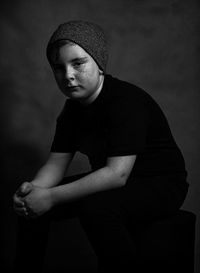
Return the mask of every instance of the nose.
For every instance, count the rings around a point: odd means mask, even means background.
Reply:
[[[69,66],[65,68],[65,76],[66,80],[71,81],[69,80],[74,80],[75,76],[74,74],[74,70],[73,67]]]

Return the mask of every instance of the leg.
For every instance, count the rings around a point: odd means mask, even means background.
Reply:
[[[98,266],[99,272],[103,273],[110,272],[137,272],[135,266],[134,260],[136,259],[136,251],[135,244],[125,224],[125,221],[122,213],[115,202],[115,198],[113,198],[113,193],[115,196],[115,190],[104,193],[96,194],[85,199],[80,210],[80,222],[87,235],[90,242],[97,256],[98,262]]]
[[[136,257],[136,252],[135,245],[126,227],[119,217],[114,214],[110,213],[99,214],[93,215],[85,215],[79,218],[82,226],[85,231],[92,246],[97,256],[98,260],[98,264],[99,272],[103,273],[110,272],[131,272],[135,269],[134,260]]]
[[[99,263],[99,268],[100,272],[139,272],[137,265],[137,241],[138,231],[152,221],[169,214],[176,212],[182,204],[186,194],[186,191],[182,191],[172,183],[155,179],[152,181],[145,179],[141,180],[129,181],[125,187],[118,189],[96,194],[85,199],[83,203],[80,218],[81,223],[97,255]]]
[[[14,262],[14,272],[19,272],[23,273],[28,272],[30,273],[35,272],[39,273],[42,272],[43,265],[46,252],[46,248],[48,240],[48,236],[50,224],[51,221],[58,221],[64,219],[70,218],[77,217],[77,209],[78,203],[68,205],[64,206],[58,206],[51,211],[44,215],[40,217],[33,219],[27,219],[23,217],[17,217],[17,235],[16,250],[16,254]],[[79,175],[63,179],[62,183],[68,183],[83,175]]]
[[[188,184],[180,178],[171,176],[172,177],[163,177],[153,177],[150,179],[144,178],[129,180],[126,186],[122,188],[122,193],[120,201],[120,205],[124,211],[128,218],[128,221],[134,218],[138,219],[138,221],[146,223],[175,213],[179,210],[183,203],[187,194],[188,190]]]
[[[33,272],[42,272],[43,265],[45,254],[48,237],[49,225],[49,220],[43,217],[36,219],[28,220],[22,217],[18,217],[17,243],[16,246],[16,255],[14,263],[14,272],[19,272],[23,273],[28,272],[32,273]]]

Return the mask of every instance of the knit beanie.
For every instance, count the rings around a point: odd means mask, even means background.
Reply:
[[[59,40],[68,40],[73,42],[83,48],[96,62],[101,69],[105,72],[108,59],[107,43],[104,31],[102,29],[100,26],[94,23],[85,21],[77,20],[73,20],[75,21],[70,21],[59,25],[58,27],[52,35],[48,43],[47,48],[47,57],[50,62],[50,55],[52,46]]]

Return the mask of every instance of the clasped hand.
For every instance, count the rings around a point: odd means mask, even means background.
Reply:
[[[38,187],[28,182],[24,182],[19,188],[16,192],[13,197],[14,207],[14,209],[18,215],[23,216],[27,218],[34,218],[39,216],[45,213],[52,208],[52,199],[50,190],[51,189]]]

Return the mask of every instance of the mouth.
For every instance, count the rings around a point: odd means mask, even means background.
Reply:
[[[67,88],[68,89],[72,90],[78,88],[80,86],[76,86],[68,85]]]

